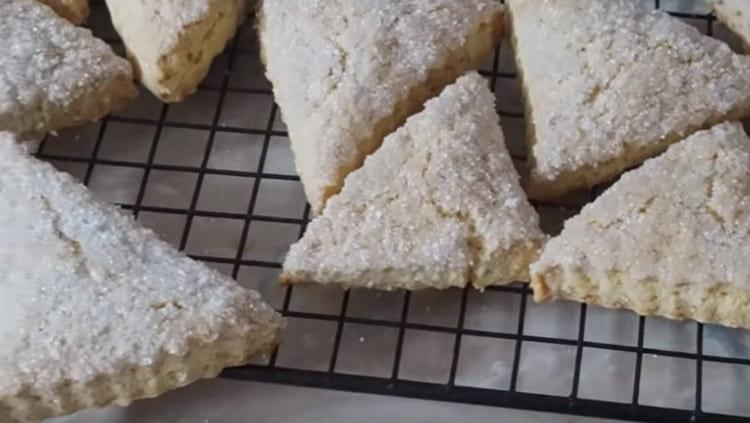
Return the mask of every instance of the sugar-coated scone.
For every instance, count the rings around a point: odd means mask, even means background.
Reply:
[[[89,0],[37,0],[50,7],[59,15],[67,19],[74,24],[79,25],[85,22],[89,15]]]
[[[736,120],[750,113],[750,57],[735,54],[721,41],[701,34],[696,28],[661,11],[654,11],[642,1],[624,0],[509,0],[517,66],[522,77],[526,100],[529,150],[531,154],[530,196],[542,199],[552,199],[579,188],[587,188],[611,179],[626,169],[662,152],[671,144],[701,129],[726,120]]]
[[[248,0],[106,0],[114,26],[121,37],[142,83],[157,97],[166,102],[178,102],[195,92],[200,82],[206,77],[213,59],[222,52],[228,42],[234,35],[239,25],[246,19]]]
[[[746,0],[706,0],[712,7],[719,19],[734,32],[744,41],[748,53],[750,53],[750,3]]]
[[[555,298],[575,300],[610,307],[631,309],[642,315],[657,315],[675,319],[687,318],[734,327],[750,328],[750,228],[750,140],[739,123],[723,123],[709,130],[701,131],[673,146],[663,155],[649,160],[641,167],[628,173],[578,215],[567,221],[561,234],[546,245],[540,259],[531,266],[532,287],[537,301]]]
[[[247,363],[253,355],[267,353],[276,345],[284,322],[255,292],[243,289],[232,280],[185,256],[158,238],[152,231],[138,227],[131,216],[93,198],[84,186],[48,164],[29,156],[11,134],[0,132],[0,266],[0,422],[27,422],[72,413],[81,409],[116,404],[124,405],[134,400],[149,397],[219,373],[222,368]]]
[[[461,287],[471,283],[477,288],[528,279],[528,264],[536,258],[545,237],[539,228],[538,216],[526,199],[510,156],[507,152],[495,108],[495,99],[482,76],[472,72],[445,89],[440,96],[427,102],[423,111],[409,118],[406,124],[386,138],[381,148],[367,158],[363,166],[348,176],[341,192],[330,199],[321,214],[310,223],[303,238],[292,247],[285,260],[281,279],[283,283],[314,283],[383,289],[409,289]]]
[[[394,0],[390,1],[370,0],[355,1],[337,0],[264,0],[259,9],[259,29],[263,61],[288,128],[297,169],[314,212],[320,212],[328,198],[339,191],[347,174],[361,165],[365,157],[378,148],[385,136],[402,125],[406,118],[421,109],[423,103],[468,70],[493,49],[503,33],[503,8],[496,0]]]
[[[77,27],[56,14],[49,8],[33,0],[5,0],[0,3],[0,33],[4,39],[0,46],[0,131],[9,131],[21,134],[36,135],[95,120],[122,106],[137,95],[131,66],[126,60],[116,55],[106,43],[94,37],[89,30]]]

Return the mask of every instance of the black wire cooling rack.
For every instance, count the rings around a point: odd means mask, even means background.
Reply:
[[[331,314],[296,310],[291,306],[297,288],[285,288],[279,309],[286,317],[300,321],[326,322],[334,328],[329,347],[330,355],[318,369],[298,369],[279,363],[277,351],[266,362],[226,370],[222,376],[234,379],[261,381],[369,393],[630,420],[665,421],[750,421],[750,418],[704,411],[704,367],[709,363],[732,365],[741,370],[750,365],[750,358],[704,354],[704,326],[697,323],[692,347],[688,352],[649,347],[645,341],[648,335],[643,316],[637,319],[637,337],[634,345],[594,341],[586,338],[587,321],[593,314],[582,304],[577,317],[577,335],[572,337],[542,336],[525,331],[530,290],[525,284],[489,288],[488,292],[506,296],[518,305],[517,319],[510,328],[499,330],[470,328],[465,325],[471,290],[452,292],[459,298],[457,320],[449,325],[412,322],[410,312],[414,294],[402,292],[396,319],[366,317],[353,313],[352,292],[344,292],[336,312]],[[146,212],[172,216],[181,219],[182,227],[174,233],[172,243],[185,250],[198,219],[218,219],[232,221],[240,236],[233,254],[190,254],[195,258],[221,268],[236,279],[244,268],[266,269],[273,273],[281,267],[280,261],[246,258],[246,247],[257,222],[292,226],[297,237],[303,234],[310,215],[309,206],[303,208],[300,216],[264,214],[256,208],[263,181],[298,181],[296,175],[268,172],[267,163],[273,139],[287,137],[268,84],[257,87],[239,87],[232,83],[234,77],[245,77],[246,67],[237,65],[241,58],[258,57],[257,45],[242,41],[254,30],[247,24],[225,53],[224,70],[202,86],[200,92],[215,97],[215,107],[203,108],[203,122],[188,122],[170,118],[170,105],[158,104],[155,117],[109,116],[92,129],[90,149],[85,153],[59,153],[53,146],[57,140],[43,140],[37,155],[65,169],[75,168],[84,183],[89,184],[97,167],[112,167],[137,171],[137,177],[131,180],[133,199],[119,203],[137,216]],[[469,337],[473,339],[502,340],[513,344],[509,381],[505,389],[467,386],[456,383],[463,343]],[[572,379],[568,393],[552,395],[525,391],[519,387],[519,368],[525,352],[533,343],[564,347],[574,352]],[[664,357],[689,361],[695,390],[691,407],[673,408],[644,404],[642,396],[642,381],[645,376],[644,358]],[[618,402],[580,397],[581,369],[587,349],[635,355],[631,378],[622,382],[627,385],[629,400]],[[344,328],[348,325],[364,325],[376,331],[396,332],[395,342],[384,350],[392,356],[392,365],[386,373],[379,376],[349,374],[338,370]],[[415,381],[403,376],[402,367],[406,331],[417,331],[449,337],[450,356],[447,381],[437,382]],[[241,170],[212,167],[211,156],[217,137],[226,134],[254,138],[261,142],[257,165],[253,170]],[[251,191],[246,208],[230,211],[203,210],[199,205],[202,192],[210,189],[204,181],[217,176],[243,178]],[[174,129],[202,131],[208,137],[200,157],[192,164],[165,164],[156,159],[165,131]],[[113,125],[118,123],[147,127],[152,131],[144,157],[135,160],[102,154],[103,141]],[[182,207],[146,204],[147,187],[156,172],[178,173],[194,179],[193,189]],[[237,94],[263,96],[270,105],[268,116],[260,126],[227,124],[222,117],[228,107],[227,97]],[[515,73],[504,71],[499,65],[505,44],[495,51],[493,60],[482,71],[494,91],[499,85],[515,79]],[[691,21],[712,35],[715,21],[714,15],[670,12],[676,16]],[[92,26],[99,35],[121,48],[111,28]],[[499,113],[503,119],[523,119],[523,113],[504,110],[501,103]],[[102,4],[94,4],[96,13],[104,13]],[[574,206],[563,213],[569,215],[578,211]],[[518,154],[513,158],[521,163],[525,156]],[[744,386],[750,395],[749,377]],[[662,1],[655,0],[655,7],[660,9]],[[121,139],[124,145],[132,140]],[[548,205],[536,203],[538,208]]]

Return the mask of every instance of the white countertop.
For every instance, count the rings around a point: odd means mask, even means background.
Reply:
[[[66,418],[56,419],[54,423],[229,423],[243,422],[266,423],[319,423],[342,422],[371,423],[391,422],[406,423],[451,423],[459,421],[474,422],[511,422],[515,423],[548,422],[562,423],[605,422],[610,420],[595,419],[472,405],[429,401],[268,384],[227,380],[207,380],[152,400],[144,400],[126,408],[112,407],[104,410],[83,412]]]

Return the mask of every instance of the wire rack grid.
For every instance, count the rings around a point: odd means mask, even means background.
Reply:
[[[224,377],[362,392],[632,420],[667,421],[750,421],[750,407],[741,395],[750,393],[750,337],[743,332],[691,323],[677,323],[568,303],[539,306],[530,301],[530,289],[524,284],[489,288],[483,295],[471,290],[379,293],[318,288],[283,288],[275,283],[286,248],[303,234],[311,214],[292,164],[286,130],[260,63],[253,28],[248,23],[218,60],[197,94],[184,103],[166,106],[144,92],[132,106],[97,123],[46,138],[36,154],[78,177],[98,195],[131,211],[137,219],[188,254],[258,290],[289,319],[289,329],[281,346],[268,360],[224,371]],[[498,107],[509,147],[519,169],[524,169],[523,110],[510,49],[504,43],[480,70],[498,97]],[[559,232],[563,220],[581,207],[536,203],[547,233]],[[716,19],[708,12],[681,12],[657,0],[653,4],[713,35]],[[94,4],[93,31],[121,49],[102,4]],[[580,199],[582,205],[604,189],[600,187]],[[740,395],[736,400],[725,394],[728,389]]]

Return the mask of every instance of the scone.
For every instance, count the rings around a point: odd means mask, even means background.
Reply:
[[[164,102],[178,102],[195,92],[200,82],[206,77],[213,59],[222,52],[226,44],[234,35],[238,26],[246,19],[247,0],[114,0],[106,0],[113,23],[123,42],[143,85]]]
[[[89,0],[37,0],[52,8],[57,14],[67,19],[74,24],[79,25],[85,22],[89,14]]]
[[[567,221],[561,234],[546,245],[540,259],[531,266],[532,287],[537,301],[553,298],[567,299],[605,306],[631,309],[642,315],[657,315],[675,319],[687,318],[734,327],[750,328],[750,216],[750,140],[739,123],[723,123],[709,130],[701,131],[673,146],[662,156],[649,160],[640,168],[627,173],[607,191],[575,217]]]
[[[747,50],[750,54],[750,3],[746,0],[706,0],[712,7],[719,19],[734,32],[744,41]]]
[[[85,408],[118,404],[123,405],[140,398],[151,397],[202,378],[216,376],[223,367],[244,364],[254,355],[269,352],[278,342],[282,319],[252,291],[245,290],[228,278],[188,258],[160,240],[149,230],[139,228],[130,216],[92,198],[91,194],[71,177],[26,154],[9,133],[0,134],[0,266],[0,421],[28,422],[73,412]]]
[[[508,0],[512,20],[517,67],[522,76],[526,99],[530,161],[530,196],[541,199],[554,199],[569,191],[593,186],[611,179],[626,169],[662,152],[671,144],[701,129],[726,120],[736,120],[750,113],[750,57],[734,54],[724,43],[701,34],[697,29],[661,11],[653,11],[643,1],[625,0]]]
[[[391,290],[397,288],[408,289],[462,287],[470,283],[480,289],[490,285],[528,279],[528,264],[536,258],[545,237],[539,228],[537,214],[527,201],[511,159],[506,149],[495,109],[495,96],[488,90],[486,81],[476,73],[471,73],[445,89],[440,96],[427,102],[423,111],[411,117],[404,126],[386,138],[381,148],[367,158],[363,166],[348,176],[341,192],[330,199],[320,216],[312,221],[302,239],[290,249],[283,266],[281,281],[285,283],[317,283]]]
[[[361,165],[365,157],[378,148],[385,136],[402,125],[406,118],[419,110],[427,99],[437,94],[491,51],[502,35],[503,7],[494,0],[396,0],[390,1],[370,0],[354,1],[264,0],[259,9],[259,28],[262,53],[267,76],[273,84],[274,93],[287,125],[297,168],[313,211],[319,213],[328,198],[339,191],[347,174]]]
[[[4,39],[0,46],[0,131],[9,131],[22,134],[40,134],[98,119],[123,105],[137,94],[133,79],[132,69],[126,60],[117,56],[107,44],[95,38],[89,30],[76,27],[56,14],[49,8],[33,0],[5,0],[0,3],[0,33]]]

